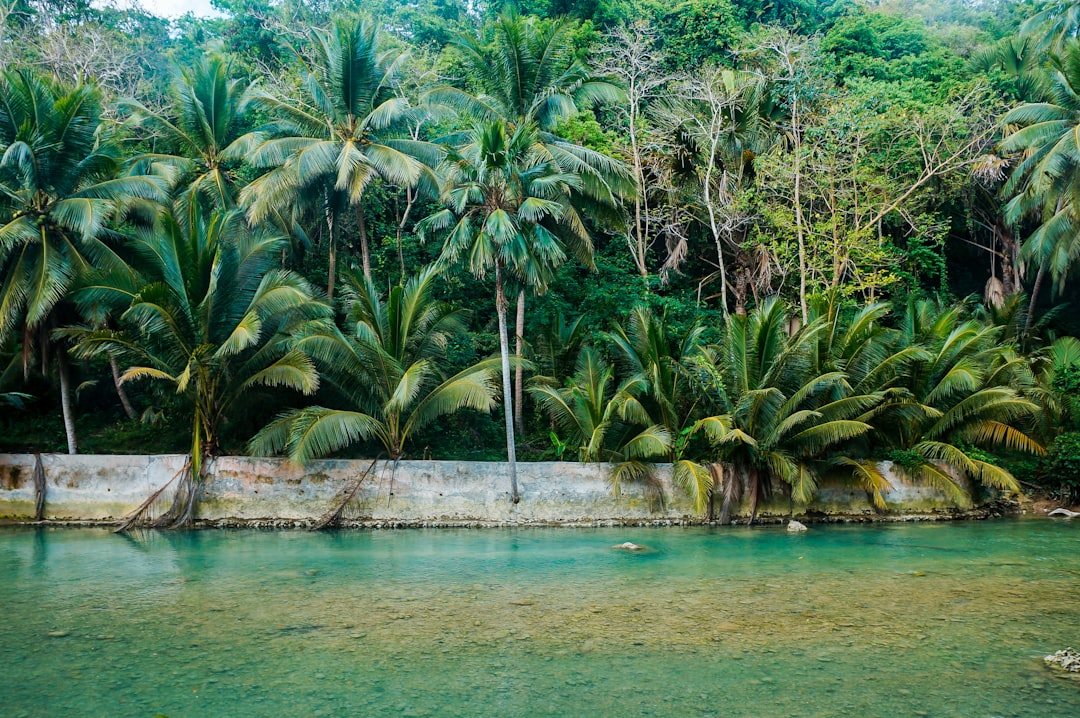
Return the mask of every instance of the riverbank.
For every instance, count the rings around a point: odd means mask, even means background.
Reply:
[[[608,465],[561,462],[531,462],[518,465],[522,501],[510,503],[505,463],[489,462],[400,461],[320,461],[301,467],[280,459],[220,457],[214,461],[202,493],[197,524],[210,527],[308,527],[339,500],[342,492],[363,479],[342,517],[341,526],[362,528],[538,526],[596,527],[601,526],[678,526],[710,524],[708,519],[696,514],[686,493],[672,481],[671,465],[657,465],[653,482],[626,484],[613,493]],[[45,495],[43,516],[49,523],[82,525],[115,524],[178,474],[185,467],[185,455],[47,455],[40,456]],[[799,507],[781,496],[760,508],[758,522],[775,524],[792,517],[814,523],[905,522],[931,520],[982,519],[1019,512],[1020,506],[1000,501],[981,506],[953,501],[939,490],[906,482],[887,462],[883,466],[894,488],[885,495],[888,510],[876,511],[861,488],[842,485],[823,485],[814,504]],[[0,455],[0,519],[10,523],[34,523],[37,499],[34,477],[38,459],[32,454]],[[750,515],[745,503],[734,514],[743,523]]]

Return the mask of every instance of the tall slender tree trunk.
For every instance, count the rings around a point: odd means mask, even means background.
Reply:
[[[710,151],[710,159],[708,160],[703,189],[705,203],[709,217],[711,231],[716,248],[721,281],[721,308],[723,317],[728,316],[728,288],[726,268],[723,253],[722,236],[712,198],[712,176],[715,166],[715,158],[718,140],[714,138]]]
[[[637,191],[634,202],[635,220],[635,262],[640,275],[643,279],[647,279],[648,275],[646,260],[646,241],[648,230],[646,226],[648,209],[641,155],[638,144],[636,124],[637,114],[636,106],[632,104],[629,113],[629,133]]]
[[[1024,330],[1025,337],[1028,334],[1033,323],[1038,297],[1045,274],[1045,264],[1040,264],[1032,290],[1028,308],[1028,314],[1025,321]]]
[[[1004,291],[1007,296],[1017,292],[1021,284],[1017,281],[1016,258],[1016,242],[1009,228],[1002,224],[995,224],[994,231],[1001,246],[1001,272]]]
[[[57,347],[57,363],[59,376],[61,397],[61,406],[69,455],[77,455],[77,440],[74,422],[70,382],[70,369],[66,349],[63,345]]]
[[[361,249],[363,273],[366,281],[371,281],[371,272],[369,250],[363,199],[362,195],[357,204],[357,217]]]
[[[328,302],[332,305],[334,296],[334,292],[336,273],[336,226],[334,212],[330,205],[331,199],[327,198],[326,212],[325,212],[328,231],[329,257],[328,266],[327,297]]]
[[[515,376],[514,383],[514,417],[515,429],[519,434],[524,432],[523,421],[523,369],[522,362],[524,325],[525,319],[525,291],[521,290],[518,295],[516,309],[515,346],[515,355],[518,361],[514,371]]]
[[[400,275],[399,283],[404,285],[406,271],[403,253],[403,232],[415,202],[415,196],[411,188],[406,188],[406,207],[404,212],[399,218],[396,230],[396,246],[399,263]]]
[[[497,261],[495,265],[496,269],[496,306],[498,318],[502,367],[504,415],[508,458],[511,486],[511,502],[515,504],[520,501],[518,489],[516,467],[516,452],[512,404],[511,377],[509,357],[509,344],[506,318],[508,306],[508,302],[505,294],[502,273],[502,263]]]
[[[137,419],[138,415],[128,397],[121,381],[121,377],[119,367],[116,358],[110,355],[109,360],[115,388],[122,405],[129,419],[133,421]]]
[[[791,126],[794,155],[793,170],[794,174],[793,191],[793,202],[795,213],[797,241],[798,245],[800,280],[800,306],[802,322],[804,326],[808,323],[807,284],[807,267],[801,198],[801,139],[798,126],[798,100],[796,96],[792,102]]]

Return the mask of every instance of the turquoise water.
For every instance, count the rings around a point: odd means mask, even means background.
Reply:
[[[812,527],[806,535],[789,535],[779,528],[425,530],[333,533],[214,531],[145,534],[129,539],[95,529],[5,529],[0,531],[0,714],[7,716],[596,716],[1080,716],[1080,682],[1057,677],[1042,665],[1042,655],[1070,645],[1080,649],[1080,521],[1012,520],[974,523]],[[611,547],[628,540],[650,547],[648,553],[630,554]]]

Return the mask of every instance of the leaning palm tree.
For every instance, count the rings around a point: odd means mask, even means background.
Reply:
[[[210,207],[226,208],[234,207],[239,180],[236,171],[257,136],[243,133],[243,118],[247,103],[248,82],[232,77],[231,64],[218,55],[199,59],[192,67],[181,68],[171,91],[171,104],[165,114],[153,111],[133,98],[119,103],[130,112],[128,123],[150,133],[156,152],[137,155],[131,161],[135,173],[160,171],[180,184],[179,199],[185,204],[200,200],[208,202]]]
[[[58,370],[63,415],[69,453],[77,451],[66,343],[53,341],[49,332],[59,325],[58,310],[75,276],[92,265],[102,266],[118,262],[105,238],[110,220],[116,215],[122,202],[133,197],[160,201],[166,198],[158,180],[147,177],[117,178],[121,156],[102,125],[100,92],[92,86],[69,88],[45,80],[27,70],[0,73],[0,342],[20,333],[26,373],[35,348],[54,351]]]
[[[220,452],[222,427],[259,388],[284,388],[311,395],[320,383],[313,360],[297,346],[298,337],[323,331],[332,324],[332,313],[303,278],[291,272],[275,268],[283,239],[250,229],[238,211],[219,211],[209,214],[194,212],[181,222],[166,214],[158,227],[140,233],[134,241],[135,265],[142,282],[119,320],[120,330],[70,328],[63,334],[76,341],[75,354],[83,358],[103,354],[122,357],[130,366],[123,375],[124,381],[148,379],[172,385],[192,411],[190,469],[171,510],[163,518],[163,525],[182,526],[192,522],[209,458]],[[89,284],[75,299],[84,302],[110,302],[101,295],[127,291],[126,286],[114,287],[107,281]]]
[[[433,190],[438,183],[426,164],[437,164],[442,152],[434,145],[409,138],[402,127],[410,112],[408,100],[394,91],[405,55],[385,47],[376,25],[368,20],[338,21],[329,30],[313,30],[314,63],[303,68],[304,100],[284,99],[260,90],[251,93],[251,105],[280,118],[260,130],[274,136],[258,144],[247,159],[256,167],[271,169],[242,190],[241,198],[253,223],[261,222],[283,206],[294,205],[313,195],[319,197],[327,227],[329,254],[328,296],[332,301],[337,268],[336,242],[348,208],[355,209],[365,279],[372,277],[363,203],[366,189],[378,178],[401,187],[422,186]]]
[[[494,270],[498,322],[503,373],[503,393],[512,502],[519,502],[516,474],[516,460],[507,320],[507,283],[516,277],[533,286],[544,282],[544,269],[559,265],[566,257],[564,246],[589,247],[587,231],[571,200],[571,192],[582,185],[581,177],[552,163],[540,143],[536,126],[529,124],[512,127],[501,121],[479,122],[462,135],[462,145],[451,151],[442,166],[444,181],[442,198],[446,208],[432,214],[416,225],[421,237],[437,235],[444,240],[442,260],[450,264],[465,260],[472,274],[481,277]]]
[[[447,378],[445,351],[448,342],[465,331],[462,314],[432,297],[437,270],[430,267],[401,286],[394,286],[385,300],[370,281],[353,276],[346,321],[348,334],[337,331],[310,336],[299,342],[298,347],[310,350],[324,365],[324,382],[334,388],[350,409],[337,409],[315,406],[283,413],[250,441],[250,452],[262,455],[286,451],[292,460],[303,463],[343,448],[362,439],[379,441],[392,461],[401,458],[412,435],[441,417],[466,408],[487,412],[495,406],[498,360],[484,360]]]

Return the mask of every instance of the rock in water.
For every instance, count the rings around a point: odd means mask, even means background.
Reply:
[[[628,541],[621,544],[614,546],[613,548],[622,550],[631,551],[640,551],[644,549],[644,547],[638,545]]]
[[[1047,514],[1049,516],[1062,516],[1066,518],[1073,518],[1080,517],[1080,512],[1071,511],[1067,509],[1061,508],[1057,508]]]
[[[1045,656],[1044,660],[1046,664],[1052,668],[1056,668],[1073,673],[1080,673],[1080,654],[1070,647],[1064,650],[1060,650],[1050,655]]]
[[[794,520],[790,520],[787,526],[787,531],[792,532],[804,532],[808,530],[807,526],[798,521]]]

